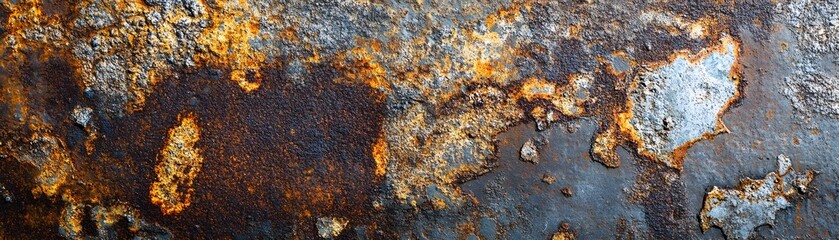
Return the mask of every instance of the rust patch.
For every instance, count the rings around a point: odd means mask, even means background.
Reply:
[[[576,233],[574,232],[570,229],[571,227],[569,223],[565,222],[561,223],[558,231],[551,236],[551,240],[573,240],[577,239]]]
[[[190,205],[191,197],[193,190],[192,185],[195,178],[200,171],[204,159],[201,155],[200,150],[195,147],[195,143],[200,139],[200,131],[194,114],[187,114],[184,116],[179,116],[179,125],[169,130],[169,134],[166,145],[159,155],[158,163],[155,167],[156,180],[152,185],[150,191],[150,198],[153,203],[159,205],[164,214],[169,214],[178,213]]]
[[[377,165],[376,150],[381,130],[383,99],[377,91],[361,84],[344,85],[333,82],[341,76],[328,67],[322,65],[313,71],[315,80],[305,85],[297,85],[284,78],[281,72],[273,68],[262,69],[263,81],[260,88],[249,92],[240,88],[237,82],[227,81],[213,69],[191,70],[176,74],[186,77],[178,81],[164,83],[151,95],[143,109],[121,119],[104,119],[96,124],[102,126],[102,135],[96,142],[95,162],[85,167],[91,171],[101,172],[106,183],[116,189],[134,189],[118,191],[114,197],[147,204],[155,203],[155,192],[167,193],[174,185],[181,196],[188,191],[182,181],[194,177],[189,207],[172,217],[160,214],[174,212],[184,203],[183,199],[162,205],[162,212],[151,211],[150,207],[139,207],[140,214],[171,228],[174,236],[190,238],[231,236],[247,231],[241,222],[265,222],[279,226],[293,226],[297,235],[316,236],[314,221],[317,217],[332,216],[347,219],[352,224],[381,225],[372,206],[372,197],[381,184],[381,165]],[[178,161],[189,164],[200,162],[193,159],[198,151],[203,159],[200,173],[181,167],[181,176],[157,187],[152,181],[155,174],[165,173],[164,167]],[[188,139],[182,147],[169,147],[176,138]],[[143,188],[152,190],[151,196],[136,194]],[[157,164],[155,153],[164,148]],[[279,234],[291,234],[290,230],[282,230]],[[214,227],[196,229],[194,225]],[[222,75],[228,75],[229,71],[223,70]]]
[[[777,170],[768,174],[762,179],[753,179],[747,178],[743,180],[733,189],[722,189],[716,186],[705,196],[704,205],[700,213],[702,230],[706,231],[713,226],[717,226],[721,228],[729,239],[746,239],[750,237],[758,226],[766,224],[773,225],[776,212],[791,206],[792,197],[808,193],[809,185],[816,175],[814,171],[808,170],[801,173],[792,168],[792,161],[784,155],[778,155],[777,160]]]
[[[258,15],[253,15],[260,11],[253,11],[248,1],[214,1],[217,8],[210,12],[210,18],[214,25],[203,32],[198,40],[198,44],[204,44],[210,50],[208,54],[200,54],[195,57],[200,61],[214,65],[227,65],[231,67],[230,80],[236,82],[238,86],[247,92],[254,91],[260,87],[262,79],[260,68],[266,58],[264,53],[255,50],[250,43],[250,39],[256,39],[260,34]]]

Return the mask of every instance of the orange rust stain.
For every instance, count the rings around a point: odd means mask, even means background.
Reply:
[[[462,236],[469,235],[476,232],[477,229],[475,224],[471,222],[467,222],[465,223],[457,224],[456,228],[460,233]]]
[[[384,137],[385,136],[380,136],[376,142],[373,146],[372,155],[374,159],[376,166],[374,173],[378,176],[383,176],[385,175],[388,162],[387,148],[388,148],[387,142]]]
[[[802,205],[798,204],[800,205],[796,205],[795,222],[796,228],[800,228],[803,223],[803,219],[801,213],[801,207]]]
[[[208,46],[210,53],[196,55],[196,61],[208,63],[210,65],[231,66],[230,80],[237,82],[240,87],[247,92],[257,90],[261,83],[261,75],[260,70],[262,63],[267,58],[264,54],[252,48],[249,40],[258,38],[260,34],[258,16],[252,16],[251,6],[244,0],[217,1],[222,8],[212,12],[211,17],[214,26],[202,32],[202,37],[197,40],[198,43]],[[252,81],[248,81],[248,74],[251,74]]]
[[[150,198],[153,203],[160,206],[163,214],[172,214],[181,212],[183,209],[190,205],[193,181],[201,169],[202,164],[204,160],[199,149],[195,148],[195,143],[200,139],[200,131],[195,114],[191,113],[184,116],[179,116],[179,125],[169,130],[169,135],[166,145],[159,155],[158,163],[155,167],[156,180],[152,185],[150,189]]]
[[[20,76],[24,74],[19,67],[26,61],[27,57],[25,51],[38,50],[39,55],[35,61],[44,62],[59,55],[60,48],[47,45],[37,40],[26,37],[26,32],[38,26],[46,26],[51,27],[60,25],[61,21],[58,17],[52,17],[47,14],[42,13],[43,5],[41,1],[35,0],[20,1],[15,4],[9,4],[9,13],[2,27],[7,31],[2,37],[3,41],[0,41],[0,49],[5,49],[2,61],[0,61],[0,68],[9,71],[9,75],[0,77],[0,82],[5,87],[0,95],[7,106],[11,106],[20,113],[20,116],[29,116],[30,109],[27,105],[30,99],[28,92],[25,88]],[[55,45],[66,44],[64,41],[58,42],[56,39]]]
[[[390,83],[387,78],[387,73],[383,66],[378,62],[376,56],[365,48],[355,48],[348,53],[341,53],[334,64],[335,66],[343,71],[347,81],[364,84],[374,89],[382,91],[390,91]],[[381,44],[375,44],[376,40],[369,44],[374,52],[376,48],[381,48]],[[348,64],[344,62],[349,62]]]
[[[554,233],[551,237],[551,240],[573,240],[577,239],[576,233],[570,230],[570,224],[566,223],[561,223],[558,231]]]
[[[71,159],[65,148],[64,143],[60,140],[45,133],[43,136],[36,137],[46,141],[50,146],[49,155],[47,161],[41,166],[40,173],[35,177],[39,185],[37,188],[33,189],[33,193],[42,193],[48,196],[56,196],[59,192],[60,187],[64,185],[73,169],[73,164]]]
[[[95,142],[98,137],[96,133],[95,132],[91,132],[88,136],[84,143],[85,149],[88,155],[91,155],[95,150]]]
[[[765,113],[765,117],[768,119],[770,119],[774,118],[775,114],[776,113],[772,110],[770,110]]]
[[[619,167],[621,163],[620,159],[616,152],[617,146],[621,143],[613,129],[610,128],[596,136],[594,141],[592,147],[591,153],[593,158],[600,162],[604,165],[608,167]]]
[[[289,41],[296,42],[300,41],[299,37],[297,35],[297,31],[298,30],[293,27],[287,27],[280,32],[278,36],[282,39],[288,40]]]
[[[674,150],[672,154],[672,165],[677,166],[682,166],[684,161],[684,157],[688,154],[688,150],[693,144],[692,145],[693,142],[690,143],[686,144],[679,147],[675,149]]]
[[[572,25],[568,26],[568,34],[569,38],[580,40],[583,40],[581,36],[580,37],[580,33],[582,29],[582,25],[580,24],[574,24],[576,25]]]
[[[660,68],[673,62],[678,58],[684,58],[688,63],[697,64],[703,59],[707,58],[709,54],[718,53],[726,53],[728,45],[731,45],[734,49],[733,53],[735,58],[734,65],[735,68],[739,66],[741,43],[732,37],[727,36],[720,39],[719,43],[716,44],[703,49],[699,52],[694,54],[688,49],[684,49],[668,56],[667,60],[650,62],[644,64],[653,69]],[[729,74],[736,77],[738,69],[732,69]]]
[[[488,15],[485,19],[485,24],[487,29],[492,29],[499,21],[514,22],[515,18],[521,16],[520,12],[522,5],[528,5],[531,3],[514,3],[513,5],[507,8],[503,8],[499,9],[496,13]]]
[[[473,70],[476,74],[477,79],[478,78],[488,78],[492,76],[493,76],[495,67],[488,61],[482,60],[478,60],[480,61],[476,61],[474,67],[473,65]]]
[[[534,78],[530,78],[525,81],[522,85],[520,90],[516,98],[523,98],[529,101],[536,99],[553,99],[555,94],[556,89],[556,85],[543,79]]]
[[[511,96],[513,100],[517,100],[522,99],[527,101],[542,100],[549,100],[550,104],[542,106],[538,106],[531,110],[531,116],[540,119],[536,116],[542,116],[546,120],[551,121],[560,115],[575,117],[580,117],[585,115],[584,105],[589,99],[590,90],[592,79],[591,75],[585,74],[572,74],[568,76],[570,82],[565,85],[559,86],[544,79],[536,78],[529,78],[522,83],[517,90]]]

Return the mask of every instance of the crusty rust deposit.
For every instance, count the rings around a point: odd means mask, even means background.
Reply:
[[[190,205],[193,192],[192,184],[194,180],[200,171],[204,160],[200,151],[196,149],[195,144],[200,138],[200,129],[196,121],[194,114],[188,114],[179,116],[179,124],[170,130],[165,147],[158,156],[158,162],[155,168],[156,179],[152,185],[149,193],[152,203],[160,206],[163,213],[168,214],[178,213]]]
[[[836,238],[839,233],[826,227],[838,225],[834,179],[838,176],[836,82],[839,22],[836,1],[632,1],[446,0],[442,1],[130,0],[12,0],[0,4],[0,239],[576,239],[640,238],[673,239],[710,238]],[[734,186],[740,178],[764,176],[768,165],[762,160],[780,151],[796,157],[796,169],[815,169],[824,173],[817,178],[806,175],[807,194],[771,191],[771,201],[796,197],[795,213],[786,203],[760,207],[776,221],[743,221],[749,215],[734,193],[751,191],[742,185],[736,190],[714,189],[703,202],[710,186]],[[752,180],[750,185],[786,184],[784,173],[775,172],[776,179]],[[720,209],[735,211],[740,215],[719,215]]]

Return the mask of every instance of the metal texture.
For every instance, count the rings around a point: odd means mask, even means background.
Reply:
[[[839,135],[839,2],[833,0],[725,1],[391,1],[369,0],[323,1],[241,0],[4,0],[0,10],[0,239],[717,239],[827,239],[839,237],[837,195]]]

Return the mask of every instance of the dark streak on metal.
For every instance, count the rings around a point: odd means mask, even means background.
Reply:
[[[688,236],[695,236],[690,229],[697,225],[698,221],[691,215],[686,202],[684,185],[681,181],[679,171],[671,168],[660,162],[646,161],[641,158],[637,158],[636,167],[640,173],[636,182],[645,186],[651,186],[646,196],[640,200],[645,212],[645,217],[651,229],[651,235],[657,239],[672,239],[685,238]]]

